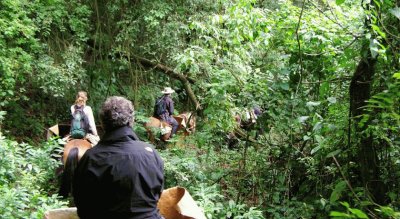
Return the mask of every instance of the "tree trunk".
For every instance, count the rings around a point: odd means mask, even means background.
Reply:
[[[362,185],[371,196],[373,200],[379,204],[383,204],[385,196],[385,188],[383,183],[380,179],[379,160],[373,142],[373,136],[370,135],[364,132],[367,128],[371,120],[366,121],[364,125],[360,126],[361,115],[365,113],[364,109],[367,105],[366,101],[370,100],[371,94],[371,86],[375,70],[376,59],[372,57],[369,47],[369,42],[365,41],[362,49],[363,57],[358,64],[351,81],[350,88],[350,110],[355,122],[355,134],[358,152],[358,160],[362,182]]]

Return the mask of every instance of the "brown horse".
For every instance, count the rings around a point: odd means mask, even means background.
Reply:
[[[84,139],[74,139],[65,144],[64,149],[62,160],[63,160],[64,168],[62,176],[62,180],[61,182],[59,194],[63,197],[66,198],[70,192],[71,191],[72,181],[74,176],[74,172],[77,166],[78,162],[83,155],[88,149],[92,148],[92,146],[90,142]]]
[[[148,135],[150,141],[154,143],[155,141],[154,133],[157,133],[157,131],[160,131],[161,135],[160,140],[165,141],[169,139],[170,137],[172,128],[171,127],[168,123],[160,120],[154,117],[150,117],[148,122],[144,124],[144,126],[147,131]],[[179,125],[177,131],[182,130],[184,131],[184,136],[189,135],[189,134],[194,132],[196,127],[196,120],[194,115],[190,112],[186,112],[173,117],[175,118]]]

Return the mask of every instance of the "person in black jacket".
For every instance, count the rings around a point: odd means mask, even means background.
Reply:
[[[100,142],[94,147],[86,152],[79,162],[75,173],[73,185],[73,196],[78,212],[79,218],[84,219],[158,219],[163,218],[160,214],[157,208],[157,203],[163,189],[164,177],[163,162],[159,155],[150,144],[140,141],[136,135],[132,130],[134,110],[131,101],[121,97],[114,96],[107,99],[103,105],[100,115],[105,133]]]

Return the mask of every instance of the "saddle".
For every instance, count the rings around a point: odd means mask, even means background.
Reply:
[[[165,122],[161,122],[160,125],[160,129],[161,135],[164,135],[170,133],[172,131],[172,127],[166,123]]]

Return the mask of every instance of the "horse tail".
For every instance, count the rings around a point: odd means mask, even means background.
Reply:
[[[69,193],[71,192],[72,182],[74,176],[74,172],[77,166],[78,162],[78,156],[79,152],[78,147],[74,147],[69,151],[68,156],[64,165],[64,169],[62,177],[59,195],[63,197],[63,198],[67,198]]]

